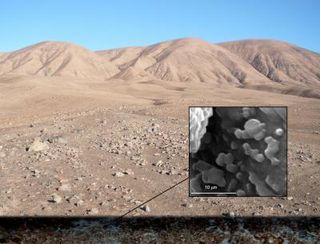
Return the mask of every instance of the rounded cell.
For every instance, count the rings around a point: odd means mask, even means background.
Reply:
[[[256,161],[261,163],[262,162],[266,159],[265,158],[263,154],[257,154],[255,158]]]
[[[282,128],[277,128],[274,133],[276,134],[274,135],[281,136],[282,136],[284,132]]]
[[[240,189],[239,188],[236,192],[237,196],[242,197],[246,196],[246,192],[244,190]]]
[[[238,171],[238,166],[234,164],[229,164],[227,165],[226,166],[226,170],[229,172],[234,174],[235,173]]]

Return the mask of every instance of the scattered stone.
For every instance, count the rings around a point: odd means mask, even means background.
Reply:
[[[31,171],[33,177],[39,178],[40,176],[40,171],[36,169]]]
[[[46,130],[48,129],[44,128],[40,130],[40,133],[44,133],[48,131]]]
[[[49,148],[49,147],[47,143],[41,141],[41,139],[37,137],[38,138],[35,138],[34,142],[30,145],[31,146],[25,149],[28,151],[32,151],[36,152],[46,150],[50,149]]]
[[[2,158],[6,157],[6,154],[4,152],[0,152],[0,158]]]
[[[277,207],[282,208],[285,206],[282,204],[277,204]]]
[[[63,184],[57,189],[60,191],[67,192],[71,191],[71,186],[68,184]]]
[[[286,200],[292,201],[294,199],[292,198],[294,197],[290,196],[286,198],[288,199]]]
[[[81,198],[80,200],[80,197],[76,195],[74,195],[66,200],[68,201],[68,202],[78,207],[82,205],[84,202]]]
[[[223,213],[224,216],[233,218],[234,216],[235,218],[235,213],[232,211],[228,213]]]
[[[62,201],[62,197],[55,193],[51,195],[51,199],[48,201],[55,203],[61,203]]]
[[[108,124],[107,123],[107,121],[105,120],[101,120],[100,123],[104,125]]]
[[[79,206],[83,205],[84,201],[80,199],[75,203],[74,204],[75,206]]]
[[[149,206],[147,205],[145,205],[141,207],[142,210],[146,212],[151,212],[151,210]]]
[[[190,208],[194,207],[193,206],[193,204],[184,203],[180,205],[183,207]]]
[[[129,175],[134,175],[134,172],[130,169],[125,170],[123,173]]]
[[[99,211],[97,208],[94,208],[87,210],[87,214],[90,215],[96,215],[100,212]]]
[[[153,162],[153,166],[159,167],[163,165],[163,161],[159,160],[158,162],[154,163]]]
[[[119,171],[119,172],[114,173],[113,176],[118,177],[123,177],[125,174]]]

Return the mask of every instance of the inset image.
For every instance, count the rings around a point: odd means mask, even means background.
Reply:
[[[189,196],[193,197],[198,196],[215,196],[219,197],[223,196],[256,197],[282,197],[287,196],[287,107],[283,106],[276,106],[274,107],[189,107]]]

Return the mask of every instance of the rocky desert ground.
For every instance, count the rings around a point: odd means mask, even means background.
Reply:
[[[188,180],[129,214],[131,216],[202,216],[206,215],[251,216],[319,216],[320,146],[319,55],[284,43],[257,41],[247,43],[238,42],[237,52],[235,43],[216,45],[193,39],[182,39],[150,46],[94,52],[71,44],[45,42],[10,53],[0,53],[0,215],[5,216],[108,216],[121,215],[180,181],[188,178],[188,107],[192,105],[225,106],[240,105],[288,105],[288,197],[229,198],[225,197],[205,198],[188,198]],[[246,47],[255,50],[246,58],[241,54]]]

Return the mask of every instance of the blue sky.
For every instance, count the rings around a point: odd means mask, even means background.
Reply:
[[[0,1],[0,51],[11,51],[45,40],[73,42],[93,50],[108,49],[118,47],[147,45],[166,40],[187,37],[197,37],[213,43],[244,39],[274,39],[286,41],[315,51],[320,52],[320,0],[314,0],[182,0],[108,0],[53,0],[49,1],[21,0]]]

